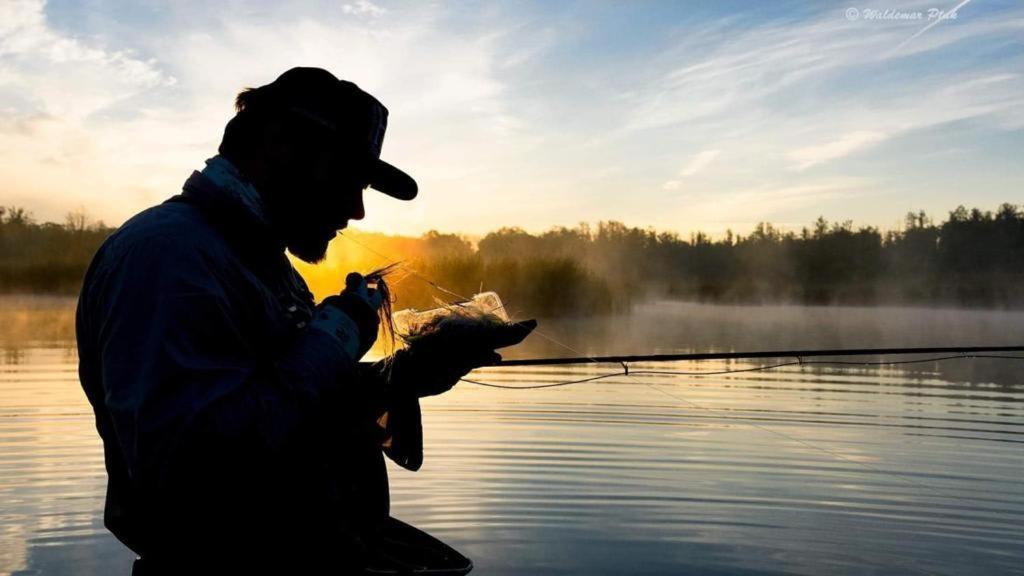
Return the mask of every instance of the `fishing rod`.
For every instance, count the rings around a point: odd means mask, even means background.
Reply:
[[[982,347],[929,347],[893,348],[829,349],[754,351],[740,352],[718,352],[675,354],[625,355],[537,358],[503,360],[491,365],[496,367],[507,366],[532,366],[605,363],[620,364],[635,362],[660,362],[745,359],[827,357],[831,356],[871,356],[929,354],[957,354],[966,357],[983,353],[999,353],[1024,352],[1024,346],[986,346]]]
[[[994,346],[990,347],[938,347],[847,349],[795,350],[706,353],[543,358],[505,360],[486,366],[491,367],[520,366],[542,366],[580,364],[619,364],[620,370],[572,380],[549,383],[518,385],[509,385],[463,378],[463,382],[485,387],[519,390],[550,388],[593,382],[613,377],[643,375],[699,376],[725,375],[750,372],[763,372],[787,367],[817,365],[876,367],[928,363],[961,359],[992,359],[1024,361],[1024,356],[1012,356],[999,353],[1024,352],[1024,346]],[[763,359],[767,358],[791,358],[795,360],[778,363],[742,368],[730,368],[719,370],[694,371],[634,369],[629,366],[629,362],[660,362],[747,359]],[[850,361],[828,359],[824,360],[806,360],[813,357],[907,355],[916,354],[945,354],[942,356],[902,360]]]

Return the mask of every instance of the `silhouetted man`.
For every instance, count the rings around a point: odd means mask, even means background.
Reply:
[[[104,524],[143,559],[135,569],[145,573],[359,571],[392,539],[383,452],[405,468],[418,469],[422,456],[418,398],[447,390],[469,370],[498,358],[491,349],[439,351],[427,358],[399,352],[386,378],[381,364],[361,367],[358,362],[376,340],[380,297],[359,275],[350,275],[344,292],[318,305],[286,257],[285,250],[308,262],[323,260],[329,240],[352,219],[364,218],[362,194],[367,186],[404,201],[417,196],[417,185],[409,176],[379,159],[388,111],[371,95],[319,68],[293,68],[268,85],[240,92],[217,155],[187,180],[182,193],[133,217],[103,244],[88,271],[79,302],[77,325],[81,382],[94,409],[109,477]]]

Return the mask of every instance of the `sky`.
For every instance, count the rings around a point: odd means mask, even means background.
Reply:
[[[114,225],[178,192],[187,176],[215,153],[235,95],[242,87],[263,85],[293,65],[321,66],[375,94],[391,111],[382,157],[412,174],[420,183],[420,197],[407,204],[368,191],[365,229],[412,235],[431,229],[477,235],[507,225],[534,231],[608,219],[661,230],[746,233],[762,220],[795,230],[819,217],[894,230],[908,211],[924,210],[939,220],[959,204],[994,210],[1001,202],[1024,203],[1024,3],[1011,1],[755,2],[429,2],[343,1],[257,2],[0,0],[0,205],[25,207],[39,220],[59,221],[74,209]]]

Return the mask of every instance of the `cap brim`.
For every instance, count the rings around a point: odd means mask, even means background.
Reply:
[[[418,190],[417,184],[413,178],[401,170],[381,160],[377,160],[371,174],[370,187],[380,192],[401,200],[411,200],[416,197]]]

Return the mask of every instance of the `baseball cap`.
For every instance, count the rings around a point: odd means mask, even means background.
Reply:
[[[379,158],[387,125],[388,110],[375,98],[351,82],[339,79],[325,69],[310,67],[295,67],[285,72],[270,84],[246,91],[245,110],[272,108],[301,117],[335,133],[344,141],[365,152],[369,168],[369,185],[376,190],[400,200],[412,200],[417,194],[418,188],[414,179],[403,171]]]

